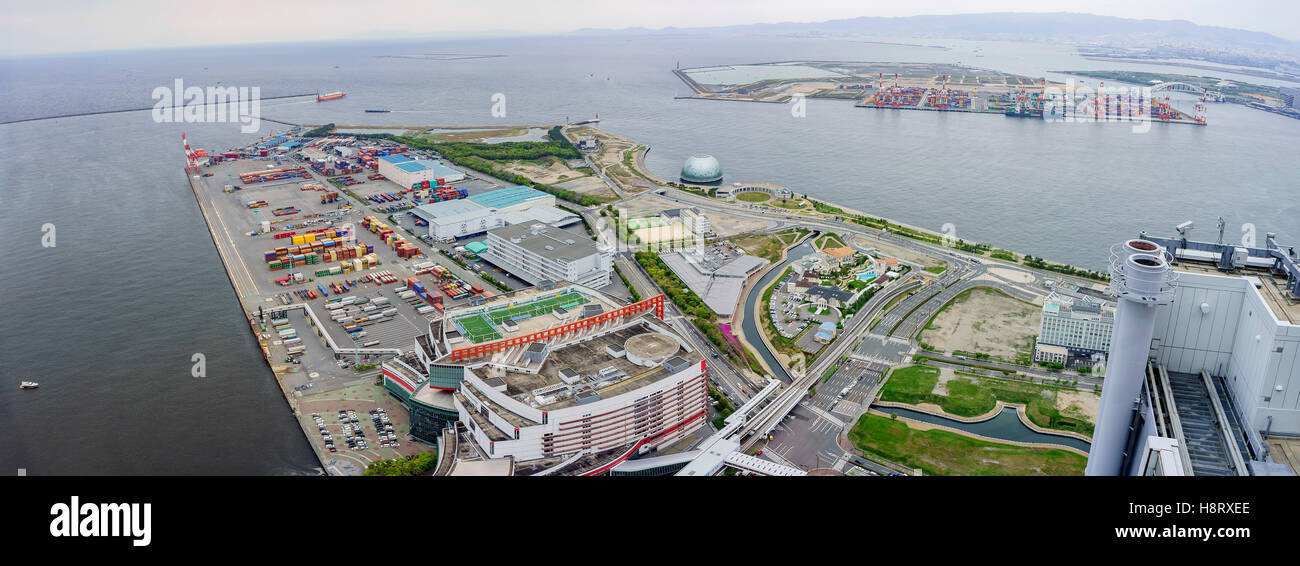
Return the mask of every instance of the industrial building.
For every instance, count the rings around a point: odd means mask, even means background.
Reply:
[[[428,235],[439,240],[446,240],[485,232],[505,226],[524,223],[541,223],[557,228],[573,225],[581,221],[577,215],[556,207],[555,196],[524,186],[515,186],[469,196],[465,199],[444,201],[422,205],[412,209],[411,213],[428,222]]]
[[[594,288],[602,288],[610,283],[612,268],[612,250],[601,250],[596,242],[585,234],[551,227],[541,223],[521,223],[487,231],[486,250],[477,253],[484,259],[510,274],[535,285],[543,281],[561,282],[566,281]]]
[[[1273,449],[1275,435],[1300,436],[1300,273],[1294,248],[1279,246],[1270,233],[1263,248],[1169,238],[1150,237],[1145,234],[1116,246],[1112,252],[1111,292],[1120,300],[1105,368],[1105,381],[1086,473],[1090,475],[1295,475],[1298,463]]]
[[[1071,358],[1088,358],[1094,355],[1106,352],[1109,348],[1114,322],[1114,318],[1110,308],[1096,301],[1085,298],[1077,300],[1053,292],[1043,304],[1040,328],[1035,349],[1035,361],[1067,364]],[[1065,348],[1065,360],[1060,360],[1061,348]]]
[[[465,179],[465,174],[433,160],[417,160],[405,154],[393,154],[378,158],[378,172],[404,188],[410,188],[413,184],[427,181],[431,184],[436,184],[437,179],[443,179],[444,184],[457,182]]]
[[[412,434],[427,442],[443,442],[449,437],[474,446],[469,459],[479,464],[505,463],[495,467],[521,475],[601,475],[634,455],[665,451],[704,426],[708,416],[707,369],[703,356],[663,321],[664,296],[660,295],[627,306],[588,287],[568,285],[547,290],[527,289],[491,298],[484,305],[450,310],[430,327],[430,333],[417,339],[415,352],[382,365],[386,389],[413,408]],[[432,422],[441,419],[441,429],[414,425],[416,408]],[[440,455],[457,459],[456,466],[467,463],[444,445]],[[505,321],[512,321],[515,330],[506,329]]]
[[[665,264],[712,310],[724,319],[732,316],[739,302],[741,292],[746,283],[771,262],[764,258],[742,254],[722,261],[718,256],[693,249],[686,249],[659,255]]]

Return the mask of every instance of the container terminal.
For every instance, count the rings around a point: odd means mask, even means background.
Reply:
[[[852,100],[857,107],[884,109],[1003,114],[1008,117],[1031,117],[1050,120],[1101,121],[1145,121],[1205,125],[1209,91],[1203,88],[1193,93],[1199,100],[1172,99],[1170,92],[1183,92],[1176,83],[1156,85],[1149,94],[1126,91],[1107,94],[1104,79],[1093,86],[1082,82],[1074,94],[1066,90],[1069,85],[1032,77],[958,65],[926,63],[844,62],[783,62],[673,70],[675,74],[695,92],[686,98],[781,103],[787,103],[796,95],[825,99]]]

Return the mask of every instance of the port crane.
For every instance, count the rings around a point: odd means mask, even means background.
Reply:
[[[187,140],[186,134],[182,132],[182,140],[184,149],[186,156],[186,172],[192,172],[199,175],[199,158],[208,157],[208,152],[203,149],[192,149]]]

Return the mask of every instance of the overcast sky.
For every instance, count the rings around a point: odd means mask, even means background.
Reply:
[[[654,0],[635,2],[608,0],[492,0],[481,1],[357,0],[226,0],[200,3],[183,0],[116,0],[109,2],[62,0],[0,0],[0,54],[37,53],[265,42],[335,37],[344,39],[402,37],[430,34],[478,35],[504,33],[553,34],[584,28],[667,27],[698,27],[766,22],[810,22],[865,16],[887,17],[1008,11],[1033,12],[1070,11],[1131,18],[1182,19],[1201,24],[1268,32],[1292,40],[1300,40],[1300,0],[1095,0],[1061,3],[1038,0],[889,0]]]

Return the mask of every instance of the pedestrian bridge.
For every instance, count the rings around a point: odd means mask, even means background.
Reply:
[[[764,401],[773,396],[779,397],[781,382],[769,378],[767,386],[725,419],[725,426],[701,443],[690,462],[680,469],[675,475],[680,476],[708,476],[715,475],[726,465],[761,475],[782,476],[798,476],[807,475],[804,471],[744,454],[741,450],[741,441],[749,428],[749,415],[754,412],[756,417],[770,410],[770,405],[763,405]]]

